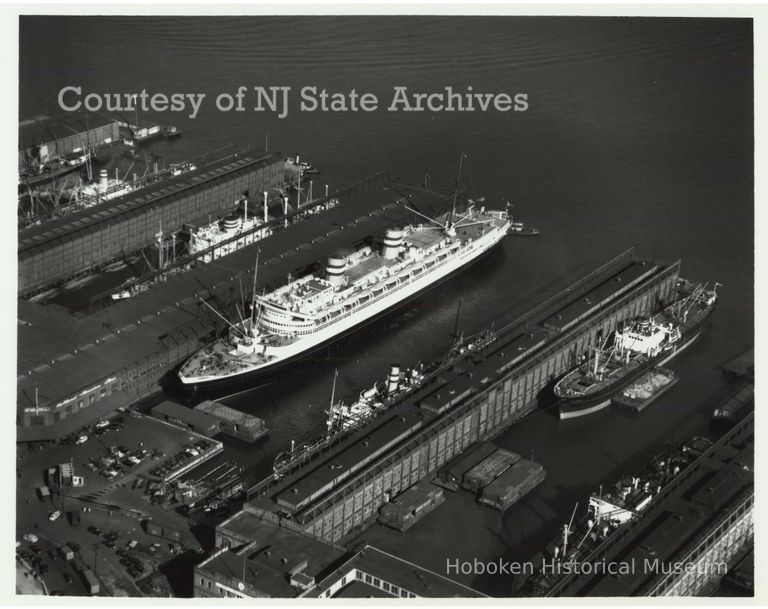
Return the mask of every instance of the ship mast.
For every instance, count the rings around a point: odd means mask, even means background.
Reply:
[[[441,228],[450,236],[455,236],[455,228],[463,228],[475,225],[493,223],[493,219],[483,220],[461,224],[466,219],[471,215],[471,206],[468,207],[469,211],[458,220],[454,222],[454,218],[456,215],[456,207],[462,167],[464,159],[468,158],[468,155],[462,152],[460,157],[457,175],[455,182],[450,214],[444,223],[437,222],[436,220],[406,205],[404,207],[409,211],[423,218]]]
[[[455,213],[456,204],[461,174],[462,165],[465,158],[468,158],[466,154],[462,152],[460,158],[454,188],[454,193],[451,211],[450,215],[446,223],[445,229],[450,230],[453,226],[453,220]]]
[[[254,315],[256,304],[256,289],[258,270],[258,266],[260,251],[260,247],[257,251],[252,287],[252,296],[250,316],[250,324],[249,333],[253,336],[254,328]]]
[[[572,528],[573,522],[578,506],[578,501],[574,508],[569,524],[564,525],[563,538],[563,545],[562,554],[563,560],[565,560],[568,547],[568,539],[570,532]]]
[[[338,369],[334,369],[334,377],[332,387],[332,391],[330,401],[330,405],[332,411],[334,407],[335,394],[337,377],[338,377]]]
[[[207,307],[233,329],[245,337],[246,336],[243,331],[242,331],[233,324],[207,302],[205,300],[198,296],[198,300]]]
[[[336,383],[338,375],[338,369],[334,369],[334,377],[332,387],[332,391],[330,401],[330,406],[328,412],[328,417],[327,426],[329,434],[333,432],[334,426],[336,424],[337,420],[335,404],[334,405],[335,397]]]
[[[463,299],[461,296],[457,308],[452,338],[454,339],[454,347],[461,343],[461,338],[459,332],[459,326],[461,310]]]

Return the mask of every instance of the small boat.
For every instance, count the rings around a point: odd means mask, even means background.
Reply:
[[[539,234],[539,230],[531,227],[527,227],[521,222],[513,222],[509,229],[508,234],[512,236],[534,236]]]
[[[176,127],[172,125],[164,125],[161,129],[161,134],[166,138],[172,138],[177,137],[181,135],[182,131]]]
[[[523,222],[515,221],[510,209],[512,206],[507,200],[506,205],[506,211],[507,215],[510,219],[510,226],[507,234],[513,236],[535,236],[539,234],[538,230],[534,228],[525,226]]]

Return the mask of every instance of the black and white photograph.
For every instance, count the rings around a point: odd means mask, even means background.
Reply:
[[[717,597],[726,605],[755,600],[755,395],[755,10],[680,6],[678,11],[520,12],[498,5],[493,12],[393,9],[260,15],[253,5],[177,6],[42,6],[8,16],[18,35],[18,62],[8,55],[9,96],[17,80],[17,209],[6,208],[7,247],[16,241],[16,310],[3,315],[16,342],[16,408],[7,449],[15,448],[15,503],[8,517],[15,541],[14,603],[58,595],[106,607],[109,597],[164,599],[463,599],[466,604],[583,598]]]

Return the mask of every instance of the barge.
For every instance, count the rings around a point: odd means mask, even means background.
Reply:
[[[479,499],[480,503],[503,512],[542,482],[546,476],[546,472],[540,464],[530,460],[520,459],[484,488]]]
[[[461,487],[474,493],[478,493],[520,460],[521,457],[517,454],[503,449],[499,449],[492,454],[473,467],[464,475]]]
[[[613,404],[639,413],[678,383],[678,376],[671,370],[657,367],[651,370],[634,383],[627,387],[613,398]]]

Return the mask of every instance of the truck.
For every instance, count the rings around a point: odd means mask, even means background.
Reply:
[[[67,545],[63,545],[58,548],[58,552],[63,559],[67,561],[71,561],[74,557],[74,552],[71,547]]]
[[[37,491],[40,501],[44,501],[51,498],[51,492],[49,486],[43,485],[45,486],[38,487]]]
[[[94,574],[90,569],[86,569],[82,571],[81,570],[80,575],[86,589],[91,596],[97,595],[100,590],[100,583]]]

